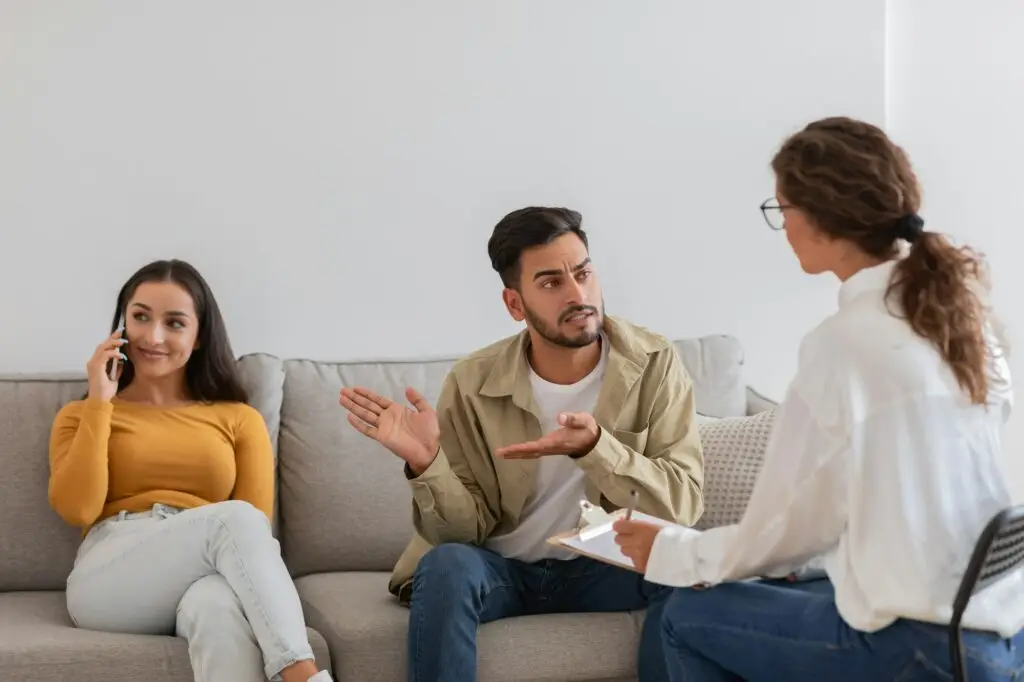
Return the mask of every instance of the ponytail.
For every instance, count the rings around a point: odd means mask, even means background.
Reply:
[[[921,189],[906,153],[876,125],[846,117],[831,117],[814,121],[789,137],[772,159],[778,197],[801,211],[822,234],[849,242],[878,262],[897,261],[885,296],[902,305],[893,313],[904,317],[916,334],[930,342],[950,367],[960,387],[973,404],[987,404],[990,390],[1007,379],[996,352],[1005,357],[1006,349],[993,326],[983,298],[987,294],[981,257],[968,247],[956,247],[942,235],[924,231],[924,222],[917,213],[921,205]],[[909,253],[903,256],[901,244],[910,243]]]
[[[921,231],[919,223],[903,224],[900,236],[911,242],[909,253],[897,262],[887,293],[897,296],[907,321],[915,332],[932,343],[952,370],[960,387],[975,405],[986,403],[989,387],[989,351],[986,339],[986,311],[978,289],[985,284],[982,261],[978,254],[967,247],[957,247],[939,233]]]

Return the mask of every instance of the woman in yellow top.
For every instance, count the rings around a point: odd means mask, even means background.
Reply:
[[[308,638],[300,602],[269,525],[274,501],[274,468],[271,442],[262,416],[247,404],[220,310],[206,282],[190,264],[175,260],[150,263],[132,276],[119,293],[112,334],[99,345],[88,364],[88,396],[62,407],[51,431],[49,503],[64,520],[87,531],[67,583],[68,611],[77,626],[97,630],[147,634],[177,634],[186,638],[196,678],[216,682],[280,679],[284,682],[327,682],[330,673],[317,671]]]

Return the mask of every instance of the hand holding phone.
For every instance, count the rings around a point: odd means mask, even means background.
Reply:
[[[122,325],[99,345],[87,365],[88,382],[89,386],[87,397],[108,401],[116,395],[119,377],[122,369],[122,362],[127,360],[127,356],[121,351],[122,347],[127,341],[123,336],[124,325]]]

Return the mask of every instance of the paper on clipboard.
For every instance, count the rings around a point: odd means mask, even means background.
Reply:
[[[632,560],[623,554],[615,541],[613,526],[624,514],[623,509],[611,515],[613,520],[598,525],[590,526],[580,531],[561,534],[548,539],[548,543],[556,546],[563,547],[583,556],[631,570],[637,570]],[[639,512],[633,511],[633,520],[642,521],[666,527],[678,527],[697,535],[699,531],[692,529]]]

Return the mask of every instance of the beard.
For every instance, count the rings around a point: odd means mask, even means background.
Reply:
[[[550,324],[534,313],[528,306],[524,306],[525,316],[531,327],[545,340],[554,345],[566,348],[576,349],[588,346],[599,339],[603,325],[604,316],[604,302],[599,309],[593,306],[574,306],[566,310],[559,316],[558,323]],[[587,328],[579,330],[571,334],[562,333],[559,325],[569,317],[580,312],[587,312],[592,313],[597,322],[596,328],[592,330]]]

